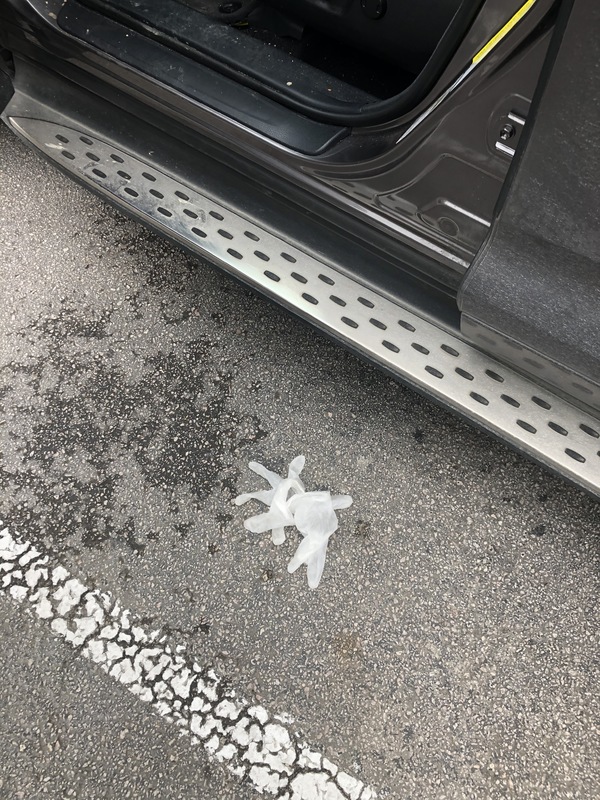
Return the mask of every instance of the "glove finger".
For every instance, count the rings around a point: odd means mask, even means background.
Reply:
[[[278,514],[275,514],[269,511],[249,518],[244,522],[244,527],[251,532],[256,533],[263,533],[274,528],[280,528],[285,524],[285,520]]]
[[[288,477],[291,478],[298,479],[300,474],[305,466],[305,456],[301,455],[293,459],[289,466],[288,473]]]
[[[272,501],[274,492],[273,488],[270,490],[262,490],[254,492],[241,494],[234,499],[234,503],[238,506],[244,504],[253,499],[265,504],[269,506]]]
[[[268,481],[273,488],[275,488],[280,484],[283,479],[276,473],[268,469],[258,462],[249,462],[249,468],[254,472]]]
[[[309,561],[307,565],[307,578],[309,588],[314,589],[318,587],[324,569],[326,557],[326,543]]]
[[[347,508],[352,505],[353,501],[352,497],[348,495],[335,495],[331,497],[332,503],[334,509],[340,509]]]
[[[281,528],[272,528],[272,543],[275,545],[280,545],[284,543],[286,539],[285,530],[282,526]]]

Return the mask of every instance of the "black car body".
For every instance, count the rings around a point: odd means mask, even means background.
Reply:
[[[0,0],[0,105],[10,129],[76,179],[193,252],[206,257],[400,379],[591,492],[600,494],[600,244],[598,231],[600,95],[600,5],[589,0],[284,0],[225,2],[197,0]]]

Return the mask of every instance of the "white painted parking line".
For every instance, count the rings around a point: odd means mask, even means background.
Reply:
[[[284,714],[271,714],[263,707],[247,701],[226,685],[214,671],[195,662],[183,645],[170,646],[161,630],[146,631],[110,593],[90,589],[30,542],[14,537],[5,527],[0,533],[0,590],[47,622],[52,632],[101,668],[164,718],[180,727],[182,734],[190,735],[194,743],[202,745],[210,759],[223,763],[235,777],[246,780],[258,793],[270,794],[281,800],[372,800],[377,796],[374,790],[338,768],[319,753],[310,748],[290,727],[290,718]]]

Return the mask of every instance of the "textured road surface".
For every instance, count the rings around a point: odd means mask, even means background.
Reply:
[[[600,798],[599,584],[600,568],[600,512],[594,501],[362,363],[216,270],[200,264],[79,188],[32,154],[3,127],[0,131],[0,517],[15,532],[43,547],[88,585],[111,592],[149,625],[160,626],[205,664],[211,664],[247,697],[291,716],[310,742],[336,764],[373,786],[382,798]],[[0,593],[0,796],[8,798],[250,798],[255,796],[118,684],[49,633],[48,628]],[[244,510],[231,505],[234,495],[258,486],[245,465],[254,458],[280,470],[299,452],[307,457],[307,486],[351,493],[355,501],[332,540],[321,587],[311,593],[302,572],[289,576],[285,566],[296,544],[290,539],[281,549],[243,529]]]

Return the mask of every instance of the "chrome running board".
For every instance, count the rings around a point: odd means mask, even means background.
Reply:
[[[222,203],[92,134],[51,122],[21,117],[7,118],[14,131],[52,159],[123,208],[250,284],[380,365],[400,379],[437,400],[578,485],[600,496],[600,421],[539,386],[455,336],[345,274],[332,263],[325,263],[286,241],[285,231],[272,231],[253,222],[231,208],[230,198]]]

